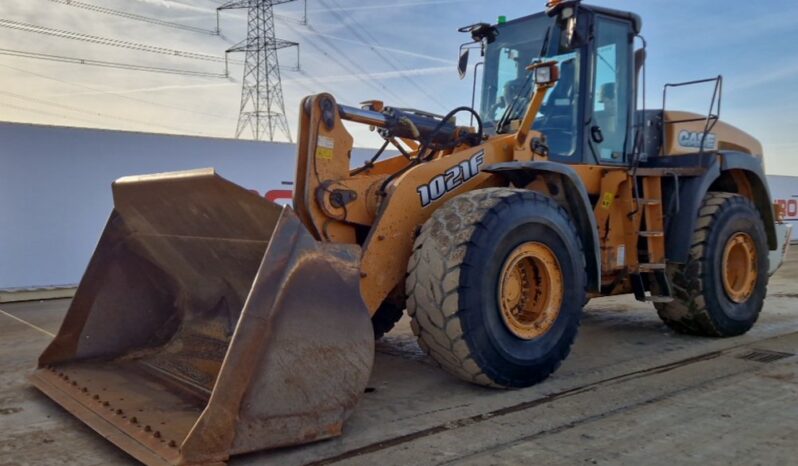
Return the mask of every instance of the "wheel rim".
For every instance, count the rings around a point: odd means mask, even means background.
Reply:
[[[746,233],[741,232],[732,236],[728,241],[724,249],[722,268],[724,290],[730,300],[736,303],[744,303],[753,293],[756,286],[758,270],[756,247],[752,237]]]
[[[517,247],[508,257],[503,265],[499,283],[498,297],[500,312],[505,325],[518,338],[530,340],[545,334],[553,325],[559,314],[564,292],[562,271],[555,255],[545,244],[534,242],[528,242]]]

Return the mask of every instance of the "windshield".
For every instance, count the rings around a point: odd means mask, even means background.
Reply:
[[[548,92],[540,113],[533,124],[533,129],[543,132],[547,137],[550,150],[559,155],[572,155],[576,147],[576,128],[579,92],[579,52],[562,49],[559,45],[561,33],[553,18],[541,14],[497,26],[499,34],[496,40],[487,46],[484,71],[480,114],[488,132],[503,133],[515,131],[527,108],[533,89],[531,74],[525,70],[527,66],[537,60],[555,60],[559,63],[561,77],[556,86]]]

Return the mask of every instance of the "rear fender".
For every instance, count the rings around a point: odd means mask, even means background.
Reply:
[[[679,210],[668,220],[666,228],[666,246],[667,258],[670,262],[683,263],[687,261],[693,233],[704,198],[709,191],[721,191],[738,193],[751,199],[762,217],[770,251],[778,249],[778,240],[775,225],[775,216],[763,165],[760,159],[747,154],[736,152],[723,152],[720,157],[716,158],[701,176],[681,178],[679,184]],[[740,184],[740,176],[746,181],[744,188]]]

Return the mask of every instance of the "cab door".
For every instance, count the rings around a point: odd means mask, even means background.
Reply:
[[[589,121],[586,137],[589,146],[588,151],[593,153],[599,164],[625,164],[632,147],[632,136],[631,126],[634,100],[633,77],[633,45],[634,35],[630,24],[625,21],[600,15],[595,17],[590,98],[592,102],[592,117]]]

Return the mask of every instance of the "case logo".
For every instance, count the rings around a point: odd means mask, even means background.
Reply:
[[[426,207],[446,194],[456,189],[477,175],[485,162],[485,155],[484,150],[475,154],[468,160],[462,162],[434,178],[427,184],[418,187],[417,191],[419,194],[422,207]]]
[[[679,133],[678,144],[683,147],[700,149],[704,135],[704,132],[694,132],[683,130]],[[717,139],[716,135],[712,133],[707,133],[704,145],[704,149],[709,150],[715,150],[717,147]]]

